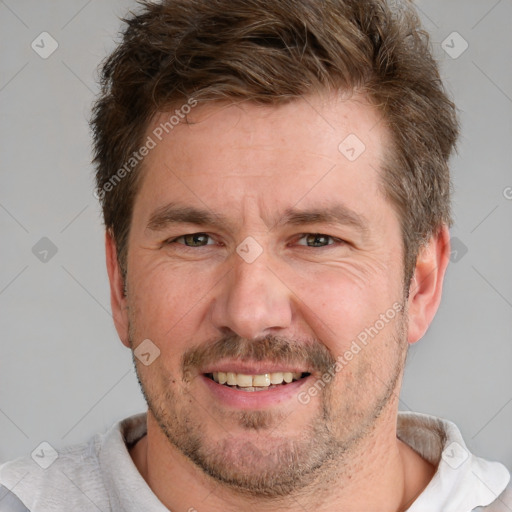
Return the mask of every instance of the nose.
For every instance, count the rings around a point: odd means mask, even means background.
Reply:
[[[276,334],[276,330],[289,327],[292,320],[292,306],[291,301],[292,293],[280,278],[276,266],[270,267],[269,262],[263,254],[254,262],[248,263],[234,253],[233,258],[233,268],[220,283],[211,306],[211,319],[215,326],[222,332],[231,331],[246,339],[253,339],[270,334]]]

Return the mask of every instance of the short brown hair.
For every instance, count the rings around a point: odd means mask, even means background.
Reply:
[[[431,54],[428,35],[422,28],[416,12],[409,1],[355,0],[166,0],[159,3],[143,1],[139,12],[128,19],[120,44],[104,63],[101,72],[101,93],[93,109],[94,161],[97,167],[96,179],[106,227],[114,234],[121,268],[125,274],[128,236],[134,200],[138,189],[139,165],[116,182],[112,181],[141,144],[151,119],[159,112],[165,112],[193,97],[195,101],[244,100],[265,104],[287,102],[312,92],[323,90],[361,91],[379,110],[392,138],[392,147],[382,173],[383,189],[401,218],[405,260],[405,283],[409,283],[421,243],[437,232],[443,224],[451,225],[449,159],[459,134],[455,107],[444,90],[436,63]]]

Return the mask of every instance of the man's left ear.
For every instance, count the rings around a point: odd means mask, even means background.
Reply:
[[[448,227],[444,225],[436,234],[432,236],[428,244],[421,248],[417,258],[414,274],[410,284],[408,302],[408,342],[412,344],[423,337],[434,317],[441,300],[443,281],[450,257],[450,237]]]

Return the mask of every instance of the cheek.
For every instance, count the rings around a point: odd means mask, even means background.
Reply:
[[[335,354],[341,354],[350,347],[352,341],[367,328],[372,327],[382,314],[392,308],[398,296],[390,273],[376,265],[358,265],[347,262],[323,266],[314,272],[296,274],[291,287],[299,299],[298,305],[304,318],[324,344]],[[387,331],[389,326],[387,325],[383,331]]]
[[[212,286],[208,284],[208,277],[206,273],[193,271],[189,268],[172,266],[167,262],[154,263],[148,259],[145,265],[141,259],[141,264],[132,272],[130,284],[130,304],[132,316],[135,320],[139,337],[154,339],[158,345],[172,343],[175,348],[180,344],[180,340],[185,341],[190,338],[190,333],[197,332],[199,319],[204,317],[204,298],[206,291]]]

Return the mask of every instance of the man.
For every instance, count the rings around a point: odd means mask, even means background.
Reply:
[[[62,511],[258,511],[281,510],[416,512],[512,509],[510,475],[503,465],[470,455],[454,423],[417,413],[398,413],[398,398],[408,345],[422,338],[438,308],[449,255],[450,200],[448,162],[459,133],[454,106],[447,97],[413,8],[406,4],[349,0],[171,0],[146,4],[129,21],[121,43],[103,66],[102,91],[93,116],[97,184],[106,226],[106,248],[113,317],[121,341],[131,349],[149,412],[124,420],[89,443],[65,449],[47,470],[25,458],[0,467],[1,510]]]

